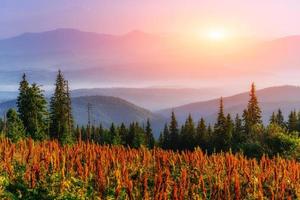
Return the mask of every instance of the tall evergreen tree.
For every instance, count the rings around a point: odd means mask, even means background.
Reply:
[[[121,123],[120,127],[119,128],[119,132],[122,142],[124,145],[128,145],[127,141],[126,140],[128,132],[128,131],[124,123]]]
[[[224,110],[223,99],[221,96],[219,110],[218,114],[217,121],[214,127],[214,145],[217,151],[223,150],[226,145],[227,141],[226,142],[227,127],[226,118],[224,114]]]
[[[50,104],[50,133],[52,138],[56,138],[63,143],[68,143],[72,142],[73,136],[73,120],[72,116],[71,103],[69,91],[68,82],[64,79],[63,75],[59,69],[58,74],[56,79],[55,90],[54,95],[52,96]]]
[[[30,111],[27,106],[29,102],[28,94],[29,88],[30,87],[29,83],[26,78],[26,74],[24,73],[22,77],[22,79],[19,85],[19,94],[17,98],[17,106],[20,119],[23,121],[23,124],[29,124],[28,119],[29,121],[29,116]]]
[[[179,134],[178,123],[176,119],[175,113],[172,110],[170,125],[169,124],[170,140],[170,144],[172,144],[172,148],[170,148],[174,150],[178,149],[179,139]]]
[[[225,137],[224,141],[225,139],[225,144],[224,148],[227,150],[232,147],[232,137],[234,129],[234,123],[232,119],[230,114],[228,112],[226,119],[226,132]]]
[[[110,136],[110,144],[113,144],[113,141],[117,134],[116,131],[117,133],[114,123],[112,123],[109,130]]]
[[[282,112],[281,109],[279,109],[276,115],[276,122],[280,127],[285,128],[286,128],[286,125],[284,117]]]
[[[242,143],[246,141],[246,135],[244,133],[242,124],[242,120],[239,115],[240,114],[237,114],[234,121],[234,128],[232,138],[232,148],[234,152],[238,151]]]
[[[146,143],[148,148],[152,149],[154,146],[155,141],[152,130],[151,125],[149,119],[147,119],[147,122],[145,130],[146,136]]]
[[[197,145],[198,145],[203,149],[207,149],[208,145],[208,138],[206,126],[205,121],[202,117],[198,123],[196,131],[196,141]]]
[[[17,100],[17,105],[20,119],[21,119],[25,128],[27,135],[34,139],[38,140],[45,139],[47,136],[48,128],[47,123],[48,125],[48,120],[47,103],[42,91],[40,87],[36,84],[30,85],[26,79],[26,75],[24,74],[20,83],[19,90],[19,94]]]
[[[288,120],[288,128],[289,132],[298,131],[298,123],[299,125],[298,121],[298,117],[296,111],[292,111],[289,115]]]
[[[133,133],[133,137],[132,146],[134,148],[138,148],[145,144],[146,139],[145,138],[145,134],[143,128],[141,128],[137,122],[135,123],[134,124],[132,132],[133,131],[132,135]]]
[[[182,129],[181,137],[181,141],[182,147],[184,149],[193,150],[196,144],[195,140],[196,138],[196,134],[195,125],[191,115],[190,113]]]
[[[276,124],[277,123],[275,111],[274,113],[273,111],[269,121],[270,124]]]
[[[257,124],[262,124],[261,115],[261,110],[258,104],[258,99],[257,101],[255,86],[252,82],[250,94],[250,98],[248,102],[247,110],[244,111],[243,115],[244,125],[244,129],[247,134],[249,134],[250,133],[253,126]]]
[[[165,124],[162,136],[161,139],[162,137],[162,146],[160,146],[164,149],[169,149],[170,147],[170,134],[169,129],[167,125],[168,124]]]
[[[32,84],[30,88],[28,90],[28,103],[27,107],[31,110],[28,114],[27,124],[24,124],[27,132],[28,132],[33,139],[41,140],[47,138],[48,134],[48,117],[47,106],[47,102],[43,94],[43,92],[38,85],[34,84]]]

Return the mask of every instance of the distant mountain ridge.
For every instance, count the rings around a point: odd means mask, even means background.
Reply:
[[[92,123],[97,124],[101,123],[108,128],[112,122],[119,124],[123,122],[127,124],[136,121],[144,124],[147,119],[150,119],[156,136],[157,138],[165,123],[169,121],[171,112],[175,111],[179,124],[183,123],[190,112],[196,122],[202,117],[209,123],[214,123],[215,121],[219,106],[219,98],[206,101],[202,101],[166,109],[160,110],[156,112],[152,112],[146,109],[121,98],[107,95],[112,93],[116,94],[120,90],[106,92],[108,91],[96,89],[95,91],[91,90],[81,90],[75,91],[72,95],[72,105],[75,122],[80,125],[87,124],[88,116],[87,106],[89,102],[92,108],[91,111],[91,119]],[[296,86],[279,86],[262,89],[257,91],[257,95],[262,112],[263,121],[267,123],[272,113],[280,108],[285,116],[286,118],[291,110],[300,110],[300,87]],[[249,93],[247,92],[223,98],[225,110],[226,113],[231,113],[233,118],[236,113],[241,114],[246,107],[249,97]],[[16,100],[11,100],[0,103],[0,114],[3,116],[6,111],[10,108],[16,108]],[[121,90],[124,94],[118,94],[136,99],[136,92],[133,92],[134,95],[125,92],[131,90],[127,88],[129,90]],[[99,95],[100,92],[106,93],[106,95]],[[144,94],[139,91],[137,96]],[[144,98],[151,98],[151,93],[150,96]]]
[[[300,47],[300,36],[292,36],[269,41],[263,41],[249,47],[236,50],[226,49],[222,52],[207,48],[193,40],[189,43],[182,42],[171,36],[161,36],[140,31],[133,31],[123,35],[114,35],[80,31],[75,29],[58,29],[37,33],[25,33],[15,37],[0,40],[0,85],[15,84],[24,71],[28,72],[36,82],[45,85],[51,84],[58,68],[62,69],[67,77],[73,82],[78,84],[83,83],[88,84],[92,82],[96,88],[103,84],[107,85],[112,84],[116,85],[137,84],[146,82],[160,84],[166,84],[162,81],[180,81],[199,80],[221,76],[232,80],[237,74],[241,76],[248,75],[256,71],[256,75],[263,79],[270,70],[277,73],[284,67],[285,71],[297,70],[300,63],[299,57]],[[225,65],[227,70],[221,71]],[[248,69],[244,66],[252,66]]]
[[[257,91],[257,95],[260,107],[261,107],[263,120],[266,124],[269,121],[271,114],[279,109],[281,109],[286,118],[290,111],[295,110],[300,110],[300,87],[296,86],[279,86],[277,87],[273,87],[262,89]],[[170,115],[170,112],[174,111],[180,123],[183,123],[189,113],[194,117],[195,120],[198,120],[202,117],[206,119],[210,124],[215,122],[219,106],[219,99],[211,99],[213,100],[197,102],[176,107],[162,110],[156,112],[166,117]],[[224,108],[225,112],[234,115],[239,113],[241,117],[242,111],[246,108],[249,98],[249,94],[250,93],[247,92],[227,97],[223,97],[224,104]]]
[[[190,88],[93,88],[91,89],[80,89],[72,90],[71,93],[72,97],[87,96],[99,95],[104,96],[111,96],[118,97],[150,110],[155,111],[166,108],[172,106],[176,106],[200,100],[201,99],[207,99],[212,96],[216,96],[219,91],[217,89],[207,88],[194,89]]]
[[[97,125],[102,124],[105,128],[109,128],[112,122],[118,125],[122,123],[128,125],[133,122],[137,122],[141,123],[141,125],[145,124],[147,119],[150,120],[156,137],[158,137],[159,132],[163,126],[165,120],[162,116],[153,113],[146,109],[142,108],[120,98],[108,96],[85,96],[83,97],[76,97],[72,98],[72,106],[73,116],[76,124],[81,125],[87,125],[88,121],[88,104],[92,105],[91,106],[90,115],[91,123]],[[16,100],[12,100],[0,103],[0,111],[2,117],[9,108],[16,108]]]

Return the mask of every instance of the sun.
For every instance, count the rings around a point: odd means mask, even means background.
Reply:
[[[226,33],[225,31],[220,29],[221,30],[217,30],[218,29],[214,30],[209,30],[207,34],[208,38],[213,41],[221,41],[226,39]]]

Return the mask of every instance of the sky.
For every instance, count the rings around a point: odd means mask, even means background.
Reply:
[[[24,32],[37,32],[59,28],[74,28],[86,31],[117,34],[122,34],[137,29],[152,33],[171,34],[185,34],[196,33],[203,29],[211,27],[224,27],[235,34],[247,37],[249,36],[266,38],[300,34],[300,26],[298,26],[300,17],[300,0],[294,0],[205,0],[165,0],[161,1],[155,0],[91,0],[86,1],[80,0],[28,0],[24,1],[16,0],[0,0],[0,38],[5,38],[20,34]]]
[[[82,0],[0,0],[0,39],[9,38],[27,32],[40,32],[62,28],[71,28],[89,32],[106,33],[120,35],[134,30],[138,30],[159,35],[169,35],[182,36],[189,39],[194,55],[187,57],[179,44],[179,51],[178,62],[169,64],[173,66],[178,65],[178,77],[184,75],[185,67],[192,63],[195,66],[189,66],[192,70],[187,72],[184,78],[189,82],[185,84],[182,80],[177,79],[172,82],[147,83],[151,86],[159,84],[181,85],[186,87],[196,87],[211,86],[216,77],[216,71],[220,77],[225,77],[229,80],[218,80],[218,86],[231,85],[230,89],[231,93],[246,90],[252,81],[257,81],[259,88],[285,84],[300,85],[298,76],[300,72],[298,65],[299,61],[295,59],[295,53],[286,51],[286,55],[281,55],[282,51],[270,48],[267,54],[264,48],[252,48],[261,50],[257,55],[252,55],[252,52],[240,51],[238,43],[243,43],[252,38],[256,41],[269,41],[279,38],[294,35],[300,35],[299,21],[300,17],[300,0],[294,0],[90,0],[86,1]],[[231,57],[222,56],[222,51],[231,51],[231,45],[235,52],[244,52]],[[208,41],[209,45],[195,42],[196,37]],[[202,66],[195,60],[204,52],[204,61],[200,59]],[[260,60],[261,52],[266,60]],[[212,63],[218,66],[213,70]],[[105,85],[115,84],[111,81]],[[130,80],[125,80],[126,85]],[[257,60],[251,60],[252,56]],[[85,83],[80,82],[81,87]],[[199,53],[201,47],[203,52]],[[217,60],[221,62],[210,62]],[[190,50],[185,49],[189,54]],[[276,57],[276,52],[280,52]],[[150,63],[145,63],[146,67]],[[222,63],[223,59],[227,62]],[[220,52],[221,54],[213,55]],[[283,43],[283,51],[285,47]],[[117,83],[121,85],[125,83]]]

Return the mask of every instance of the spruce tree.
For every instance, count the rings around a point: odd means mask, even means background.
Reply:
[[[128,145],[126,141],[127,136],[128,132],[128,131],[124,123],[121,123],[121,124],[118,131],[119,131],[120,136],[122,141],[122,144],[127,145]]]
[[[221,96],[219,110],[218,114],[217,121],[214,127],[214,145],[217,151],[223,150],[225,146],[226,147],[227,140],[226,136],[227,132],[227,127],[226,118],[224,114],[224,110],[223,99]]]
[[[114,123],[112,123],[109,130],[110,136],[110,142],[108,143],[113,144],[113,141],[116,136],[117,136],[117,133]]]
[[[104,131],[105,132],[103,128],[102,124],[100,124],[98,130],[98,137],[97,142],[100,144],[104,144],[104,133],[105,135]]]
[[[190,113],[182,129],[181,140],[182,144],[182,148],[185,149],[190,150],[194,149],[194,148],[196,144],[195,140],[196,138],[196,134],[195,125],[191,115]]]
[[[298,131],[298,117],[296,111],[292,111],[289,115],[288,120],[288,128],[289,132]]]
[[[151,125],[149,119],[147,119],[147,122],[145,130],[146,136],[146,143],[148,148],[152,149],[154,146],[155,141],[152,130]]]
[[[48,126],[48,121],[47,102],[43,94],[43,90],[35,83],[30,85],[26,79],[26,75],[24,74],[20,83],[19,90],[19,94],[17,100],[17,105],[20,119],[21,119],[25,128],[27,135],[36,140],[41,140],[47,138]]]
[[[276,122],[280,127],[285,128],[286,128],[286,125],[283,114],[281,110],[282,109],[279,109],[276,115]]]
[[[269,123],[272,124],[276,124],[277,122],[276,116],[275,112],[272,112],[271,119],[270,117]]]
[[[170,125],[169,124],[170,140],[170,144],[172,144],[172,148],[170,148],[174,150],[178,149],[179,138],[179,134],[178,123],[176,119],[175,113],[172,110]]]
[[[258,100],[257,100],[255,87],[254,83],[251,85],[250,98],[248,102],[247,110],[244,111],[243,115],[244,125],[244,129],[247,134],[249,134],[251,131],[253,126],[257,124],[262,124],[261,115],[261,110],[258,104]]]
[[[51,99],[50,104],[50,133],[52,138],[57,138],[60,142],[64,143],[68,143],[72,142],[73,136],[73,122],[71,106],[71,101],[69,91],[68,82],[64,79],[63,75],[60,70],[59,70],[57,75],[54,94]]]
[[[206,126],[205,121],[202,117],[198,123],[196,131],[196,142],[198,146],[199,146],[203,149],[207,149],[208,145],[208,138]]]
[[[24,124],[27,132],[28,132],[33,139],[40,140],[44,139],[48,137],[48,117],[47,106],[47,102],[43,94],[43,92],[38,85],[34,84],[32,84],[28,91],[28,102],[29,100],[27,107],[31,110],[28,114],[27,124]]]
[[[236,116],[234,122],[234,128],[232,138],[232,147],[234,152],[238,151],[241,146],[242,143],[246,141],[246,135],[244,133],[242,124],[242,120],[239,115],[240,114],[236,114]]]
[[[227,150],[229,150],[232,146],[232,137],[234,129],[234,123],[232,119],[230,114],[228,112],[226,119],[226,132],[225,137],[224,141],[225,139],[225,144],[224,148]]]
[[[167,124],[165,124],[162,136],[162,142],[163,140],[161,148],[162,147],[164,149],[169,149],[171,147],[170,140],[170,134]]]
[[[23,124],[29,124],[28,119],[29,121],[29,114],[30,110],[29,110],[27,105],[29,104],[28,91],[30,86],[29,83],[26,78],[26,74],[24,73],[22,77],[22,79],[19,85],[19,94],[17,98],[17,106],[20,119],[23,121]]]
[[[134,148],[138,148],[142,146],[143,145],[145,145],[145,139],[146,141],[144,130],[140,127],[138,123],[136,123],[138,122],[134,123],[133,136],[132,147]]]

